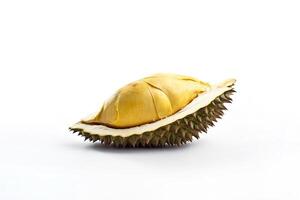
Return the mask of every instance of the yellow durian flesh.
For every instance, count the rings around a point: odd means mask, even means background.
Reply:
[[[201,81],[188,76],[184,76],[172,74],[157,74],[131,83],[118,90],[109,100],[104,103],[100,111],[92,117],[81,121],[84,123],[89,124],[100,124],[111,127],[118,128],[125,128],[137,126],[157,121],[175,113],[184,107],[200,94],[209,90],[211,86],[207,83]]]

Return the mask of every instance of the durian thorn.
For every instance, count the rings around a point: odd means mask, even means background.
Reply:
[[[130,136],[128,139],[129,143],[134,147],[136,144],[139,136],[133,135],[134,136]]]
[[[194,124],[191,120],[189,123],[189,127],[192,129],[194,129]]]
[[[221,97],[218,97],[213,101],[217,103],[217,104],[222,103],[224,102],[219,98]]]

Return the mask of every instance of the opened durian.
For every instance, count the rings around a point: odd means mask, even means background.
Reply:
[[[199,133],[206,132],[209,126],[213,126],[215,121],[223,115],[223,110],[227,110],[223,103],[231,103],[230,95],[235,92],[233,88],[235,81],[234,79],[229,79],[215,85],[204,82],[188,76],[177,75],[173,74],[157,74],[133,82],[121,88],[109,99],[102,105],[98,112],[84,119],[70,127],[71,131],[76,132],[80,135],[93,142],[98,141],[107,145],[111,145],[119,147],[152,147],[170,145],[182,145],[195,138],[199,139]]]

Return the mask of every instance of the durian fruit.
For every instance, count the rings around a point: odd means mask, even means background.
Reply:
[[[209,126],[214,126],[214,123],[223,115],[223,111],[226,110],[225,103],[231,103],[232,99],[229,97],[235,92],[233,88],[235,81],[234,79],[229,79],[215,85],[207,83],[191,77],[172,74],[156,74],[151,76],[135,81],[121,88],[109,99],[100,107],[99,111],[71,126],[69,129],[75,133],[76,132],[87,140],[94,142],[99,141],[104,144],[119,147],[151,147],[181,145],[192,141],[193,137],[198,139],[200,133],[206,133]]]

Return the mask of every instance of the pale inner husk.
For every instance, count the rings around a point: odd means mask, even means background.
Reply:
[[[232,89],[231,85],[232,86],[236,80],[230,79],[218,85],[212,87],[209,91],[202,93],[197,97],[190,103],[182,109],[176,113],[170,116],[152,123],[142,125],[128,128],[124,128],[120,129],[112,128],[102,125],[92,125],[86,124],[79,122],[69,128],[76,129],[81,129],[85,132],[87,132],[91,134],[95,134],[101,136],[109,135],[114,136],[118,136],[127,137],[136,134],[141,134],[145,132],[152,131],[164,126],[193,113],[206,106],[212,102],[215,98],[221,95],[225,92]]]

